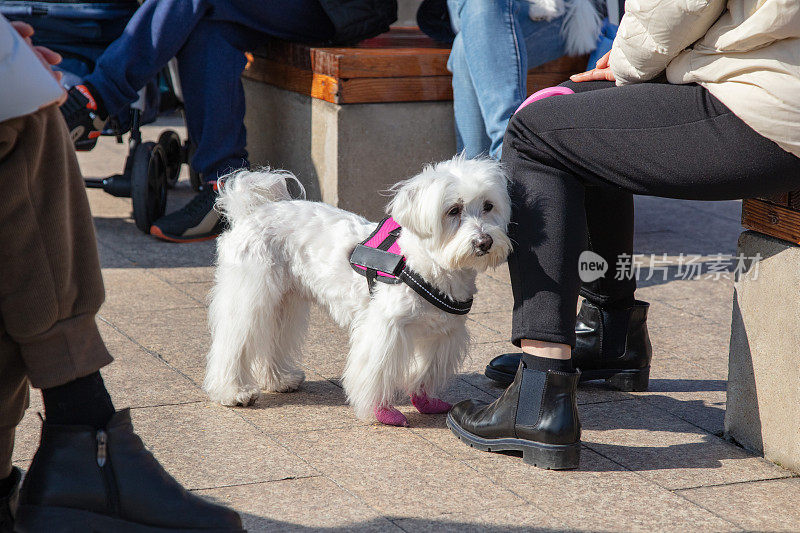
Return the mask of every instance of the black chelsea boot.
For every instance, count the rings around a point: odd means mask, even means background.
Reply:
[[[133,430],[129,409],[116,412],[104,429],[98,430],[88,426],[55,425],[44,422],[40,444],[21,487],[16,523],[17,533],[46,532],[75,532],[154,533],[159,532],[230,533],[243,531],[241,521],[237,513],[222,506],[211,503],[187,491],[161,467]]]
[[[617,389],[625,391],[644,391],[648,389],[650,364],[652,356],[652,348],[646,324],[649,303],[637,300],[632,307],[618,310],[605,310],[584,299],[576,319],[576,345],[572,353],[573,365],[581,371],[581,381],[604,379]],[[507,353],[496,357],[486,366],[485,375],[503,386],[507,386],[513,381],[515,372],[521,358],[521,353]]]
[[[580,372],[568,373],[549,370],[545,372],[526,368],[521,361],[513,382],[496,401],[490,404],[467,399],[453,406],[447,417],[447,425],[458,438],[470,446],[483,451],[521,451],[525,462],[545,469],[571,469],[579,467],[580,449],[580,424],[577,411],[576,390]]]
[[[13,466],[7,490],[0,494],[0,533],[13,533],[14,529],[14,516],[17,503],[19,487],[19,482],[21,478],[21,471],[17,468]]]

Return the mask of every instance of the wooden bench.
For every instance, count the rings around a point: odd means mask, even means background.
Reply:
[[[747,199],[743,200],[742,219],[742,224],[745,228],[796,244],[800,244],[800,190],[775,196],[757,199]]]
[[[427,37],[415,28],[394,28],[390,32],[352,47],[317,47],[275,40],[267,42],[253,54],[244,75],[247,109],[248,149],[253,163],[289,169],[297,173],[312,199],[319,199],[374,218],[382,213],[386,198],[378,193],[393,183],[419,172],[424,164],[451,157],[456,149],[452,105],[451,76],[446,67],[450,50]],[[532,70],[528,76],[528,92],[563,82],[571,74],[585,69],[587,57],[565,57]]]
[[[761,256],[761,260],[738,278],[735,284],[729,365],[728,393],[725,423],[726,435],[745,447],[764,454],[766,458],[800,473],[800,412],[797,408],[800,396],[800,273],[800,190],[782,195],[743,201],[742,224],[747,230],[739,237],[738,252],[745,257]]]

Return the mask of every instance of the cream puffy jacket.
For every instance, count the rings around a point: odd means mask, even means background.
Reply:
[[[610,63],[618,86],[649,80],[666,70],[668,82],[676,84],[698,83],[707,89],[753,129],[795,155],[800,156],[800,0],[627,0],[625,13],[612,49]]]
[[[63,90],[55,80],[49,71],[45,68],[31,49],[4,17],[0,14],[0,122],[31,113],[57,99],[63,94]]]

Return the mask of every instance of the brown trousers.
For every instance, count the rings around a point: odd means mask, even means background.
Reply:
[[[10,472],[15,428],[19,423],[28,404],[29,383],[38,388],[54,387],[92,373],[112,362],[95,324],[95,315],[105,298],[93,225],[82,177],[64,121],[57,107],[50,106],[35,113],[0,123],[0,271],[0,479]]]

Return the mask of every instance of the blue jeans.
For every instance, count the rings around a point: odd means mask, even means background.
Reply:
[[[528,15],[528,2],[524,0],[448,0],[448,7],[456,36],[448,62],[448,68],[453,74],[452,80],[457,141],[459,151],[464,151],[468,158],[487,154],[496,159],[500,158],[503,138],[509,119],[526,96],[527,70],[563,56],[563,41],[560,35],[562,18],[546,21],[532,21]]]
[[[122,36],[112,43],[98,60],[94,71],[86,79],[96,90],[110,114],[115,114],[138,97],[137,92],[164,67],[172,57],[177,57],[189,135],[198,146],[190,165],[210,181],[216,180],[218,174],[237,168],[247,167],[246,134],[243,122],[245,110],[244,93],[240,77],[246,63],[243,51],[255,47],[267,36],[303,41],[321,41],[333,37],[333,26],[317,0],[273,0],[269,2],[255,2],[243,0],[147,0],[130,20]]]

